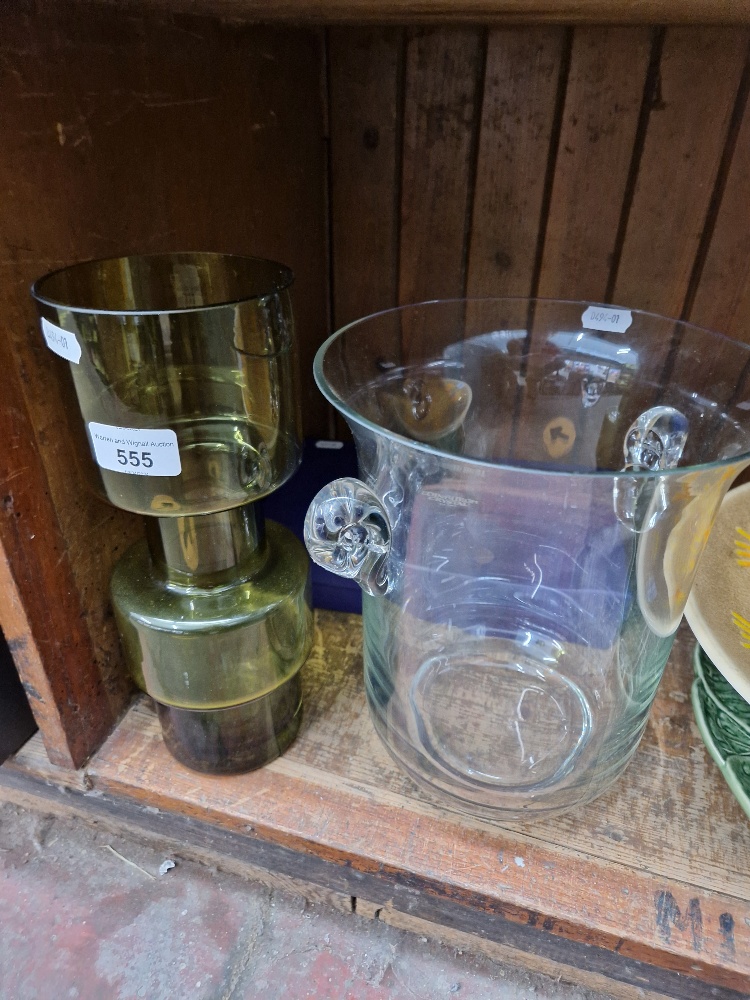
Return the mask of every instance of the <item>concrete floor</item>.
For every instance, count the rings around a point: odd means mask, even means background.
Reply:
[[[266,888],[233,873],[168,854],[146,842],[4,803],[0,805],[0,1000],[248,1000],[255,997],[265,1000],[439,1000],[603,1000],[603,996],[443,946],[367,917]],[[164,861],[176,864],[160,876]]]

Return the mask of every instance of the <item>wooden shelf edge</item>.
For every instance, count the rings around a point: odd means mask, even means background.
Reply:
[[[181,824],[171,822],[170,817],[125,804],[120,799],[97,795],[87,797],[83,784],[83,772],[67,772],[68,781],[60,786],[12,765],[0,768],[0,801],[9,801],[21,807],[81,821],[96,827],[154,842],[174,856],[221,868],[273,889],[296,894],[308,902],[324,904],[345,913],[354,913],[360,918],[377,920],[470,954],[484,955],[498,962],[520,966],[530,971],[603,993],[615,1000],[633,1000],[633,987],[591,969],[556,960],[534,951],[520,950],[507,943],[396,908],[391,900],[374,901],[362,895],[362,885],[353,878],[342,890],[331,889],[328,876],[323,883],[291,873],[298,869],[276,856],[274,868],[259,864],[256,855],[247,849],[246,837],[238,843],[216,827],[207,831],[191,825],[187,835]],[[638,991],[639,1000],[673,1000],[669,995],[640,987]]]
[[[270,0],[125,0],[126,5],[141,14],[163,12],[211,16],[243,22],[302,24],[343,24],[362,25],[385,24],[431,24],[464,23],[641,25],[648,24],[671,25],[735,25],[750,24],[750,0],[607,0],[466,0]],[[123,6],[123,0],[92,0],[99,4]]]
[[[531,913],[516,913],[514,905],[498,907],[496,898],[462,897],[437,882],[416,876],[408,870],[343,854],[340,850],[325,850],[318,844],[289,836],[287,831],[268,831],[260,825],[238,829],[236,816],[221,817],[208,807],[202,819],[189,803],[184,809],[172,799],[168,808],[163,797],[131,793],[111,775],[110,764],[105,765],[108,775],[103,779],[92,761],[92,769],[74,772],[55,767],[47,761],[39,737],[34,737],[21,752],[0,768],[0,797],[37,802],[42,809],[71,811],[89,821],[105,821],[184,845],[187,851],[208,851],[239,864],[286,879],[341,898],[363,899],[363,911],[407,929],[433,925],[448,940],[462,935],[485,943],[482,950],[527,966],[600,988],[605,983],[613,996],[631,996],[634,986],[650,997],[667,997],[676,1000],[742,1000],[747,997],[750,977],[739,976],[733,963],[716,962],[701,971],[710,976],[710,983],[689,973],[677,947],[670,953],[669,943],[651,960],[633,957],[624,939],[611,948],[594,943],[597,934],[562,935]],[[677,894],[685,887],[671,886]]]
[[[699,742],[689,702],[691,637],[685,632],[679,635],[641,746],[624,778],[598,801],[569,816],[516,828],[451,812],[422,793],[392,761],[374,731],[366,703],[362,658],[362,623],[358,616],[316,611],[315,643],[303,672],[304,716],[298,739],[281,758],[254,772],[230,777],[202,776],[179,765],[167,752],[153,706],[145,697],[135,703],[84,771],[73,772],[51,765],[37,736],[0,770],[0,785],[24,795],[30,789],[50,802],[149,830],[198,850],[215,850],[236,861],[343,896],[360,899],[383,919],[428,922],[526,956],[524,960],[577,968],[620,984],[618,989],[643,990],[678,1000],[739,1000],[750,995],[750,833],[734,799]]]

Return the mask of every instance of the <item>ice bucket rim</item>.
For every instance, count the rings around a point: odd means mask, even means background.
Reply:
[[[324,359],[329,349],[349,330],[385,316],[437,305],[501,304],[540,304],[582,308],[599,308],[610,311],[626,310],[632,314],[651,318],[701,333],[717,341],[729,343],[745,352],[750,363],[750,345],[704,326],[654,312],[611,303],[601,303],[587,300],[521,296],[486,296],[435,298],[387,308],[357,318],[335,330],[318,348],[313,363],[313,373],[316,384],[323,395],[342,415],[347,421],[403,447],[447,461],[495,472],[505,469],[543,476],[572,476],[614,480],[626,478],[647,479],[676,476],[715,469],[737,467],[737,475],[750,461],[750,449],[735,455],[709,462],[677,466],[656,472],[649,470],[580,469],[575,467],[561,468],[544,464],[509,460],[493,461],[458,454],[414,440],[382,426],[360,414],[341,398],[330,385],[323,371]]]

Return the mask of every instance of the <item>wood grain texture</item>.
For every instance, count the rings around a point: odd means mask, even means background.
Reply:
[[[316,645],[305,670],[305,721],[299,738],[285,756],[259,772],[233,778],[210,778],[187,771],[169,758],[162,744],[155,716],[143,702],[133,709],[86,770],[85,783],[108,796],[216,827],[280,858],[294,856],[318,878],[330,878],[333,890],[359,880],[363,897],[431,920],[439,913],[455,927],[562,961],[583,962],[589,970],[678,998],[742,997],[750,987],[750,829],[699,739],[689,704],[691,636],[681,633],[655,703],[647,733],[628,771],[608,794],[570,816],[517,829],[463,817],[434,804],[397,769],[373,733],[364,699],[359,618],[317,613]],[[22,751],[13,767],[30,766]],[[727,940],[728,913],[733,917],[733,935]],[[576,954],[578,946],[586,948],[587,960]]]
[[[474,179],[474,145],[478,124],[476,117],[483,67],[485,34],[477,29],[420,31],[411,34],[407,42],[401,207],[399,298],[401,303],[419,302],[427,299],[461,297],[465,288],[465,258],[468,214]],[[409,332],[405,330],[404,337],[409,347],[418,350],[419,344],[409,342]]]
[[[66,570],[69,580],[71,575],[51,505],[27,507],[23,525],[15,523],[14,494],[6,492],[0,544],[0,624],[42,735],[46,752],[52,763],[71,768],[81,765],[102,742],[116,719],[95,664],[89,637],[81,626],[81,613],[72,581],[68,592],[49,604],[38,589],[38,579],[44,575],[38,563],[40,546],[35,544],[34,526],[44,533],[47,544],[57,542],[57,551],[62,550],[57,583]],[[53,644],[43,632],[54,633],[55,628],[63,638]],[[11,550],[16,564],[15,573],[7,554]],[[34,473],[42,480],[43,470],[37,466]],[[76,666],[81,661],[84,669],[69,670],[71,665]]]
[[[466,292],[471,297],[495,295],[526,296],[532,293],[545,183],[565,32],[560,29],[518,30],[492,30],[488,39],[475,190],[474,194]]]
[[[401,142],[403,118],[403,95],[404,31],[397,29],[371,29],[341,28],[328,31],[329,87],[329,112],[331,143],[330,164],[333,327],[337,329],[354,320],[397,305],[400,214]],[[394,322],[391,340],[364,345],[374,359],[400,349],[399,330]],[[335,413],[336,438],[350,435],[342,417]]]
[[[96,3],[113,4],[138,11],[156,11],[201,13],[247,21],[305,23],[392,23],[494,21],[516,23],[685,24],[750,24],[750,4],[745,0],[610,0],[270,0],[128,0],[88,0]],[[55,0],[43,0],[48,6]]]
[[[645,28],[580,28],[575,30],[548,217],[538,292],[543,297],[605,301],[641,106],[653,35]]]
[[[80,764],[97,746],[131,696],[107,599],[110,570],[123,549],[143,531],[137,519],[108,507],[89,494],[76,470],[81,424],[64,364],[45,349],[29,295],[31,281],[51,268],[87,258],[128,253],[197,248],[254,254],[283,260],[296,270],[296,311],[301,349],[303,407],[308,433],[323,433],[327,409],[311,378],[311,357],[327,331],[324,189],[325,159],[321,87],[322,46],[319,32],[247,28],[194,18],[127,13],[104,7],[33,10],[5,7],[0,15],[0,119],[4,124],[0,166],[0,307],[2,327],[0,362],[6,375],[1,444],[5,505],[1,538],[8,566],[28,621],[28,655],[15,654],[49,750],[56,760]]]
[[[63,766],[78,767],[97,749],[129,701],[130,685],[121,666],[116,636],[106,598],[107,582],[103,575],[102,548],[112,557],[130,523],[84,492],[75,478],[75,461],[60,390],[48,352],[39,351],[38,335],[26,318],[28,283],[18,279],[14,263],[0,271],[0,302],[3,335],[0,339],[0,363],[3,373],[3,402],[0,408],[0,476],[2,504],[0,511],[0,623],[51,760]],[[86,518],[101,534],[86,537]]]
[[[84,786],[72,786],[62,780],[77,772],[61,772],[50,767],[43,750],[34,739],[25,749],[23,767],[0,770],[0,801],[13,803],[24,809],[42,812],[89,824],[96,829],[129,834],[143,841],[159,845],[160,850],[175,858],[184,858],[232,872],[269,888],[296,894],[309,903],[320,903],[347,914],[356,913],[357,918],[377,920],[470,955],[484,955],[503,965],[515,965],[566,983],[573,983],[601,993],[614,1000],[665,1000],[665,994],[620,983],[600,972],[593,972],[584,966],[576,966],[484,937],[479,929],[469,932],[395,908],[389,900],[374,902],[364,896],[335,891],[315,882],[250,862],[241,838],[231,838],[215,827],[204,840],[195,836],[194,824],[187,838],[176,836],[174,820],[144,809],[125,809],[123,799],[108,799],[103,795],[86,796]],[[352,889],[361,890],[353,878]]]
[[[748,32],[739,30],[673,28],[667,31],[654,93],[651,97],[648,125],[613,294],[613,301],[677,317],[682,311],[706,218],[747,53]]]
[[[232,872],[269,888],[295,894],[314,904],[320,903],[343,913],[352,914],[352,895],[329,890],[317,884],[252,864],[242,857],[223,849],[222,839],[219,835],[210,843],[202,844],[188,838],[169,834],[153,822],[153,813],[142,809],[126,817],[116,802],[96,802],[101,797],[88,795],[82,772],[50,767],[40,739],[35,736],[24,748],[24,760],[36,762],[34,767],[17,768],[0,775],[0,802],[11,802],[27,810],[34,810],[89,824],[98,830],[105,830],[117,834],[128,834],[158,846],[159,850],[173,858],[184,858]],[[41,784],[43,774],[52,784]]]
[[[147,18],[98,7],[32,16],[2,14],[4,148],[0,170],[9,195],[3,202],[4,263],[24,285],[22,314],[30,328],[34,321],[27,299],[27,282],[45,267],[91,256],[192,248],[253,254],[282,260],[295,270],[295,306],[301,354],[303,408],[310,431],[325,424],[325,405],[312,381],[309,361],[326,332],[325,159],[321,87],[322,39],[319,32],[246,28],[201,18]]]
[[[689,318],[693,322],[746,342],[750,341],[750,228],[747,223],[748,207],[750,203],[750,102],[746,102],[715,224]]]
[[[396,30],[337,29],[329,31],[332,224],[334,325],[336,329],[355,319],[397,305],[400,171],[401,167],[400,128],[401,117],[400,90],[403,49],[403,32]]]

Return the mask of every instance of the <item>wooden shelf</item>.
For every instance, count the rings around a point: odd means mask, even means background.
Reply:
[[[43,2],[2,14],[3,203],[0,360],[7,375],[1,412],[0,619],[42,733],[0,771],[4,793],[139,828],[357,899],[359,909],[405,925],[447,928],[573,978],[606,977],[611,995],[730,1000],[750,995],[750,828],[698,738],[690,707],[689,635],[678,640],[647,734],[631,767],[609,795],[568,817],[516,830],[451,814],[428,800],[394,765],[373,733],[362,692],[360,620],[320,613],[318,642],[305,673],[306,715],[301,736],[285,757],[257,774],[209,780],[184,770],[167,755],[148,702],[136,703],[84,771],[71,769],[99,747],[130,697],[106,590],[111,568],[141,528],[135,519],[102,505],[75,485],[74,404],[39,336],[27,286],[46,270],[87,257],[198,246],[271,256],[294,268],[305,434],[330,437],[335,419],[312,382],[312,356],[332,327],[401,301],[469,294],[529,295],[621,301],[745,338],[750,327],[750,257],[743,220],[750,190],[749,31],[647,25],[750,24],[750,0],[168,0],[99,0],[59,4]],[[308,28],[309,24],[409,24],[409,28]],[[421,29],[428,22],[476,22],[472,28]],[[526,21],[528,29],[487,30]]]
[[[66,365],[45,347],[28,289],[33,280],[55,267],[95,257],[196,247],[280,259],[295,271],[295,327],[299,356],[299,400],[306,437],[341,436],[346,428],[313,383],[313,356],[330,332],[363,315],[410,301],[469,296],[536,296],[622,303],[747,339],[750,328],[750,246],[743,223],[750,194],[750,28],[750,0],[328,0],[96,0],[5,5],[0,16],[0,117],[5,141],[0,152],[0,312],[0,367],[6,375],[0,418],[0,621],[51,760],[74,769],[99,749],[132,696],[107,593],[112,569],[127,547],[143,533],[142,521],[96,500],[77,470],[84,432]],[[310,27],[347,22],[403,21],[407,27]],[[476,21],[472,26],[423,26],[445,19]],[[648,27],[648,23],[702,22],[700,27]],[[541,22],[511,29],[521,19]]]
[[[238,778],[208,778],[180,767],[165,751],[155,715],[145,698],[132,707],[109,740],[82,772],[51,766],[37,737],[0,770],[0,782],[7,792],[27,792],[136,825],[359,899],[404,921],[427,921],[490,941],[571,976],[588,975],[682,1000],[738,1000],[750,993],[750,827],[699,740],[689,701],[691,635],[682,631],[660,689],[647,733],[629,769],[609,794],[569,816],[527,827],[509,828],[456,815],[433,803],[397,768],[380,744],[369,721],[362,681],[360,620],[356,616],[317,613],[316,644],[305,671],[305,718],[299,739],[284,757],[261,770]]]
[[[242,21],[295,23],[370,24],[468,23],[551,24],[750,24],[750,0],[609,0],[269,0],[144,0],[131,0],[126,4],[116,0],[116,7],[131,6],[140,14],[159,11],[208,15]],[[115,0],[96,0],[114,5]]]

